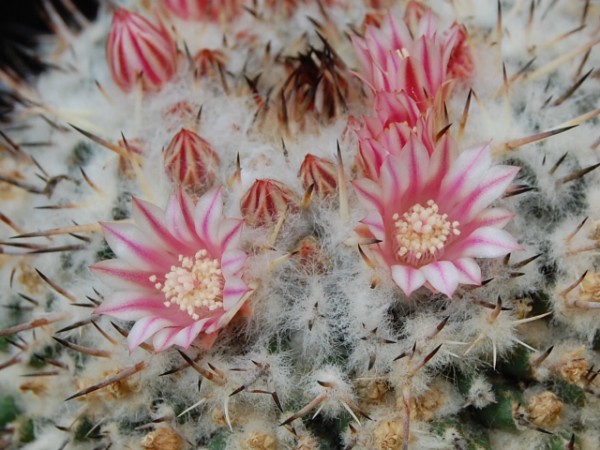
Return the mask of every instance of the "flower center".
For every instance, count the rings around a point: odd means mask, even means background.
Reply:
[[[210,312],[222,306],[222,295],[223,279],[219,261],[208,257],[205,249],[199,251],[192,257],[186,257],[179,255],[180,266],[172,266],[170,271],[164,276],[164,283],[156,283],[155,288],[163,292],[166,298],[164,305],[168,307],[176,304],[181,311],[187,312],[194,320],[198,320],[200,316],[196,312],[197,308],[207,308]],[[150,277],[150,282],[156,282],[158,278],[154,275]]]
[[[417,203],[401,216],[396,212],[393,217],[396,234],[395,236],[398,246],[397,255],[403,258],[416,261],[431,258],[438,252],[443,249],[448,240],[451,236],[460,234],[458,221],[450,222],[447,218],[447,214],[439,214],[439,207],[433,200],[429,200],[426,207]]]

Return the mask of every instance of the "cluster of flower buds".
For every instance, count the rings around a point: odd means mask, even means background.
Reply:
[[[513,237],[501,228],[513,217],[503,209],[490,207],[491,203],[503,194],[518,172],[517,167],[492,165],[491,151],[488,145],[460,152],[449,132],[438,134],[445,124],[441,123],[444,102],[449,94],[452,83],[471,74],[473,67],[466,31],[456,24],[440,36],[432,12],[419,3],[411,2],[409,22],[418,29],[410,33],[408,23],[396,21],[390,14],[380,26],[369,25],[363,39],[355,38],[354,43],[363,67],[362,79],[371,90],[373,102],[372,112],[356,131],[359,141],[358,168],[363,177],[354,182],[355,190],[367,213],[356,230],[359,236],[378,242],[364,249],[375,265],[388,268],[395,283],[408,295],[423,286],[451,297],[460,284],[481,284],[481,270],[475,258],[496,258],[519,248]]]

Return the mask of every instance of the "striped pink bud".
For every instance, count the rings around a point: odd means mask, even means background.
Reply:
[[[162,24],[158,26],[151,23],[143,17],[120,7],[114,14],[112,25],[108,39],[106,49],[109,67],[115,82],[123,91],[130,91],[140,77],[144,91],[156,91],[172,78],[176,70],[177,58],[175,44],[170,34]]]
[[[185,20],[199,20],[208,19],[215,20],[221,17],[229,18],[235,16],[240,10],[240,0],[162,0],[166,8],[178,17]]]
[[[270,179],[260,179],[255,181],[248,191],[243,197],[240,205],[242,213],[247,224],[252,227],[269,226],[274,225],[279,219],[281,214],[285,213],[287,209],[293,210],[297,209],[297,205],[296,196],[291,189],[281,182]]]
[[[204,139],[193,132],[186,129],[181,129],[173,138],[164,152],[164,160],[165,170],[171,181],[184,187],[188,192],[199,195],[205,192],[211,187],[215,180],[217,171],[220,161],[218,155],[211,145]]]
[[[299,170],[298,175],[300,178],[304,189],[307,190],[312,184],[314,193],[322,197],[326,197],[335,193],[337,188],[337,169],[334,163],[326,159],[315,156],[311,154],[307,154]]]

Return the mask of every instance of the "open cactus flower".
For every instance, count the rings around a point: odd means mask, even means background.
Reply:
[[[600,0],[396,1],[384,0],[33,0],[48,22],[39,48],[28,47],[34,38],[0,13],[0,278],[0,449],[272,450],[277,449],[432,450],[436,449],[529,450],[600,448],[600,145],[599,128]],[[23,30],[22,43],[10,41]]]
[[[355,190],[368,212],[357,231],[363,235],[377,239],[379,243],[367,247],[381,263],[389,267],[394,282],[408,295],[425,284],[430,289],[451,297],[460,283],[477,285],[481,284],[481,272],[475,258],[497,258],[520,248],[513,236],[501,229],[512,217],[511,213],[500,208],[489,208],[490,204],[501,196],[519,171],[519,167],[492,165],[491,148],[487,145],[457,154],[452,138],[443,137],[431,156],[417,138],[411,138],[398,155],[388,155],[382,164],[380,178],[376,181],[365,178],[354,181]]]
[[[223,197],[221,188],[215,188],[201,197],[195,206],[189,196],[181,190],[172,195],[165,211],[150,203],[133,198],[133,217],[135,224],[103,224],[106,240],[118,258],[97,263],[92,268],[101,279],[116,290],[107,296],[96,312],[120,319],[136,321],[128,336],[129,348],[133,349],[151,337],[155,351],[161,351],[175,344],[186,349],[200,335],[209,343],[216,337],[216,333],[225,326],[239,313],[247,314],[250,310],[246,302],[251,290],[242,278],[247,255],[238,248],[243,221],[222,217]]]

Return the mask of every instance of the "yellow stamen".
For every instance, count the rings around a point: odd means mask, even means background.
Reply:
[[[200,318],[196,308],[206,308],[209,312],[222,307],[222,294],[223,280],[219,260],[209,258],[206,250],[200,250],[192,257],[186,257],[179,255],[180,266],[172,266],[170,272],[165,275],[163,284],[158,282],[155,274],[150,277],[151,282],[156,283],[155,288],[163,292],[166,298],[164,305],[168,307],[176,304],[181,311],[187,312],[195,321]]]
[[[401,216],[397,213],[392,216],[396,230],[396,241],[398,245],[397,255],[403,258],[419,260],[431,257],[444,248],[449,238],[460,234],[458,221],[449,222],[447,214],[439,214],[439,207],[433,200],[429,200],[426,208],[417,203]]]

